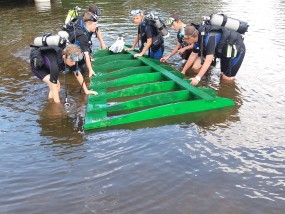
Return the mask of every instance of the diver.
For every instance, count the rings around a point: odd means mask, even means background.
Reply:
[[[64,30],[66,30],[68,32],[71,30],[73,30],[73,25],[80,22],[83,18],[84,14],[79,14],[79,12],[77,12],[81,10],[77,5],[74,9],[69,11],[65,21]],[[90,43],[91,41],[91,39],[94,34],[96,38],[97,38],[100,44],[100,48],[102,49],[106,49],[108,48],[105,44],[101,33],[98,26],[97,25],[95,32],[90,32],[88,36],[89,38]],[[96,5],[96,4],[91,3],[85,12],[89,12],[88,11],[96,15],[97,16],[101,16],[102,14],[102,10],[99,9]]]
[[[194,45],[193,50],[181,72],[185,74],[188,69],[192,66],[192,68],[197,75],[193,78],[191,78],[191,85],[197,85],[201,79],[208,70],[215,57],[220,58],[221,79],[226,80],[233,81],[241,65],[245,55],[246,49],[244,44],[242,35],[236,31],[230,30],[220,26],[202,25],[198,30],[193,26],[187,25],[185,29],[184,37],[183,39],[188,43],[193,43]]]
[[[189,57],[191,53],[193,48],[193,44],[186,43],[183,39],[186,25],[181,19],[181,16],[177,13],[173,13],[166,23],[171,25],[171,26],[175,31],[179,31],[177,33],[177,43],[173,50],[166,56],[161,58],[160,60],[161,62],[165,62],[170,58],[177,53],[181,56],[183,65],[186,62]]]
[[[88,89],[80,72],[76,73],[76,62],[80,60],[83,56],[79,47],[73,44],[69,44],[63,49],[57,46],[49,46],[37,48],[32,50],[30,56],[31,69],[34,74],[40,79],[48,85],[50,90],[48,95],[48,99],[52,99],[56,103],[60,103],[59,93],[60,91],[60,83],[58,79],[59,73],[68,69],[74,73],[79,83],[82,87],[85,94],[90,94],[97,95],[98,93],[94,91]]]
[[[73,44],[75,44],[79,46],[84,54],[84,58],[80,61],[79,60],[78,65],[79,66],[81,73],[85,73],[87,69],[90,79],[92,75],[96,75],[94,71],[93,71],[91,59],[92,55],[92,45],[90,39],[90,34],[95,32],[97,26],[98,16],[88,11],[84,13],[82,20],[80,19],[76,22],[71,31],[68,31],[69,35],[69,41]]]
[[[132,10],[131,13],[133,20],[133,21],[137,26],[138,24],[138,32],[134,42],[131,48],[126,49],[127,51],[132,50],[134,50],[135,47],[140,40],[140,45],[139,49],[140,53],[135,53],[134,58],[142,56],[148,51],[149,57],[153,59],[159,59],[162,57],[164,50],[164,40],[160,31],[154,26],[152,22],[147,19],[145,19],[144,12],[141,10]]]

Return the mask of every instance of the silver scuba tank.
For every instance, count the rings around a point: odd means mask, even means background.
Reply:
[[[243,34],[247,31],[248,27],[248,26],[247,22],[241,21],[240,20],[228,17],[226,15],[222,14],[212,14],[207,21],[212,25],[222,26],[229,29],[236,31],[242,34]]]
[[[60,31],[59,30],[58,35],[52,35],[49,33],[44,35],[40,37],[36,37],[34,40],[34,45],[37,46],[52,46],[50,45],[57,46],[61,46],[65,45],[68,40],[69,34],[65,31]]]
[[[162,36],[164,39],[169,37],[170,34],[169,33],[165,25],[158,16],[156,16],[152,13],[148,13],[150,14],[145,15],[146,18],[153,21],[153,23],[154,27],[155,27],[160,31]]]
[[[164,39],[168,38],[170,34],[169,33],[166,27],[161,21],[159,17],[155,16],[154,19],[155,23],[154,24],[157,29],[161,32],[162,36]]]
[[[60,31],[59,31],[57,35],[58,35],[63,38],[65,38],[68,42],[69,35],[66,31],[62,30]]]

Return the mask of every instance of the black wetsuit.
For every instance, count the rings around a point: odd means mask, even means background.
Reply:
[[[75,23],[74,28],[68,32],[70,36],[69,39],[71,43],[76,45],[79,46],[82,52],[87,52],[91,54],[92,52],[92,43],[91,41],[92,33],[89,32],[85,27],[84,23],[82,19],[78,19]],[[82,60],[78,62],[79,70],[82,72],[80,73],[85,73],[87,70],[85,59],[83,58]]]
[[[30,62],[31,66],[31,70],[39,79],[43,80],[43,78],[50,74],[50,79],[49,79],[51,83],[57,84],[58,77],[60,72],[65,70],[65,65],[62,59],[62,54],[61,56],[62,49],[56,46],[50,46],[46,47],[43,47],[42,51],[39,50],[42,48],[32,50],[30,59],[32,60]],[[41,54],[40,55],[42,62],[40,66],[38,65],[34,65],[36,64],[35,57],[34,58],[35,54],[37,55]],[[69,67],[66,65],[69,70],[72,71],[76,71],[76,66]],[[38,51],[41,51],[37,53],[35,53]]]
[[[204,38],[203,55],[205,58],[207,54],[208,55],[213,55],[219,58],[220,58],[221,70],[226,76],[231,77],[235,76],[237,73],[241,65],[244,58],[245,54],[246,51],[245,46],[242,40],[239,41],[239,49],[238,54],[236,57],[232,58],[227,58],[223,56],[217,52],[217,46],[221,40],[222,38],[222,33],[217,31],[213,31],[207,33]],[[200,53],[201,43],[202,38],[199,32],[199,39],[197,43],[194,43],[193,52],[198,53]]]
[[[162,57],[164,50],[164,40],[161,34],[150,22],[151,21],[142,21],[142,22],[138,27],[138,33],[140,36],[141,45],[140,46],[140,51],[142,51],[144,47],[144,43],[148,42],[147,41],[147,39],[152,39],[152,43],[150,49],[150,53],[151,58],[155,58],[158,59]]]
[[[184,32],[183,32],[185,28],[184,26],[183,29],[179,29],[178,33],[177,34],[177,39],[181,46],[181,48],[183,48],[189,45],[190,44],[187,44],[184,40],[183,42]],[[181,53],[181,58],[187,60],[192,52],[192,50],[186,50],[182,55]]]

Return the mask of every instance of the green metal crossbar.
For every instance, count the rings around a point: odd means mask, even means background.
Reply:
[[[90,84],[89,88],[98,92],[98,96],[90,95],[87,102],[84,129],[87,130],[142,121],[178,115],[205,111],[227,107],[235,105],[233,101],[229,99],[216,96],[215,91],[205,88],[198,88],[191,85],[188,80],[184,80],[184,75],[176,71],[170,66],[165,65],[156,60],[151,59],[144,57],[134,58],[133,55],[138,52],[132,51],[128,52],[124,51],[119,54],[114,54],[107,50],[100,50],[95,52],[93,66],[97,76],[92,78]]]
[[[163,78],[162,74],[157,72],[156,73],[138,74],[133,75],[126,77],[116,79],[104,82],[102,82],[98,84],[97,85],[92,83],[90,86],[90,89],[94,89],[95,90],[98,88],[116,87],[120,86],[137,84],[142,83],[152,82],[161,81]]]

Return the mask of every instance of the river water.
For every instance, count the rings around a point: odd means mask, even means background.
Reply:
[[[92,1],[58,1],[43,5],[31,3],[0,3],[0,129],[0,213],[6,214],[25,213],[71,213],[162,214],[217,213],[252,214],[285,213],[285,110],[285,97],[283,93],[285,89],[285,38],[285,0],[262,1],[254,0],[227,1],[209,0],[194,1],[178,0],[174,2],[164,1],[121,1],[103,0],[97,3],[104,11],[99,23],[105,42],[109,47],[115,40],[118,33],[123,33],[126,41],[131,45],[137,28],[131,21],[128,10],[135,8],[146,9],[157,13],[164,19],[175,11],[180,11],[185,22],[201,23],[203,15],[219,12],[223,12],[229,16],[248,21],[250,27],[244,38],[247,50],[245,59],[234,83],[219,82],[219,66],[211,70],[211,74],[200,83],[204,86],[215,89],[220,96],[231,98],[235,101],[235,107],[226,109],[147,122],[127,126],[88,132],[83,131],[85,108],[87,97],[79,92],[79,87],[72,76],[67,77],[68,96],[71,106],[68,110],[47,101],[48,88],[29,71],[29,46],[35,37],[45,32],[56,33],[64,21],[67,11],[77,5],[85,7]],[[176,43],[175,31],[170,30],[171,37],[166,40],[165,54],[169,53]],[[173,57],[169,62],[179,69],[179,57]],[[61,95],[63,100],[65,88],[63,84]]]

